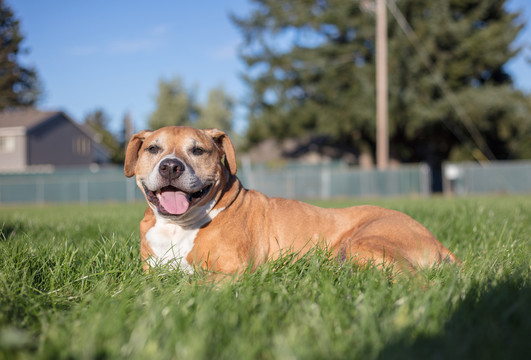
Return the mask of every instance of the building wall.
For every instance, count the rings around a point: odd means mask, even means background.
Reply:
[[[95,144],[87,135],[60,113],[27,132],[28,134],[28,165],[39,165],[52,164],[58,166],[81,165],[87,165],[93,162],[92,149]]]
[[[0,172],[7,172],[14,171],[16,172],[25,170],[26,166],[26,142],[25,129],[22,127],[17,127],[13,128],[6,128],[0,129]]]

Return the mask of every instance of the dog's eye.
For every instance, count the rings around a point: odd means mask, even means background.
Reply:
[[[155,145],[150,145],[150,146],[146,148],[146,151],[150,152],[152,154],[157,154],[160,150],[161,148],[159,146]]]
[[[199,147],[194,147],[192,150],[192,154],[198,156],[202,155],[205,151],[205,150]]]

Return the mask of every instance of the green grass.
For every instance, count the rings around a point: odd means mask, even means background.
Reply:
[[[527,358],[531,350],[531,196],[447,199],[443,198],[376,200],[372,203],[404,211],[424,224],[464,261],[462,268],[446,267],[422,271],[416,277],[400,277],[393,281],[382,271],[338,265],[319,250],[294,263],[288,257],[264,266],[234,282],[215,287],[201,281],[201,276],[160,269],[147,275],[142,272],[139,256],[138,224],[145,205],[92,205],[88,206],[0,207],[0,358],[95,359],[373,359],[449,358],[454,359],[499,358]],[[363,203],[359,200],[343,200],[318,204],[339,207]]]

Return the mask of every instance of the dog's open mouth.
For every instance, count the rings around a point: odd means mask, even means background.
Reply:
[[[212,186],[208,185],[199,191],[192,193],[187,193],[179,189],[172,186],[166,186],[156,191],[152,191],[143,186],[146,194],[147,200],[157,208],[159,214],[166,215],[181,215],[187,212],[189,208],[200,201],[210,190]]]

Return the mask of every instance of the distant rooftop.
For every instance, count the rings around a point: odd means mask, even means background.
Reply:
[[[20,110],[12,110],[0,112],[0,128],[17,127],[21,127],[30,128],[60,113],[61,112],[55,111],[41,111],[34,109],[24,109]]]

